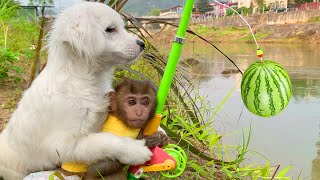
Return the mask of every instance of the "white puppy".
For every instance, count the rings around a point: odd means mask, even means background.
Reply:
[[[107,133],[99,132],[100,126],[106,118],[107,114],[108,100],[104,95],[111,88],[112,76],[112,65],[132,62],[140,54],[144,47],[144,43],[126,32],[121,16],[104,4],[99,3],[85,2],[69,8],[58,16],[53,26],[49,39],[48,47],[49,52],[47,65],[31,86],[24,94],[17,109],[13,114],[7,126],[0,135],[0,176],[7,180],[18,180],[32,172],[53,169],[62,162],[71,161],[79,161],[88,164],[107,158],[116,159],[125,164],[140,164],[150,159],[152,154],[144,144],[145,142],[117,136]]]

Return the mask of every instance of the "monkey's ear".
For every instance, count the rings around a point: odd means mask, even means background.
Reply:
[[[108,96],[110,104],[109,102],[109,111],[114,112],[115,112],[117,108],[116,101],[116,93],[113,91],[109,92],[106,94]]]

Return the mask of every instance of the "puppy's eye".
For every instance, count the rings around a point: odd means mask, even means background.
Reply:
[[[107,30],[104,30],[108,33],[112,33],[116,31],[116,28],[113,26],[111,26],[105,29]]]

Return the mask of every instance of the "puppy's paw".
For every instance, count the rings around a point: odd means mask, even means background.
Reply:
[[[119,154],[119,157],[117,158],[120,162],[124,164],[135,165],[143,164],[151,159],[152,153],[145,144],[145,140],[133,140],[128,142],[125,150],[124,153]]]

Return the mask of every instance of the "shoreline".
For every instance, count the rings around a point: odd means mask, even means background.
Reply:
[[[307,43],[311,45],[320,45],[320,22],[306,22],[304,23],[287,24],[275,25],[265,25],[257,27],[255,26],[252,27],[253,31],[258,43],[275,43],[302,44]],[[213,43],[254,43],[252,36],[248,27],[242,27],[232,26],[220,27],[208,25],[200,24],[194,24],[190,26],[190,30],[201,36],[207,40]],[[178,28],[169,28],[169,29],[161,31],[161,33],[157,33],[153,35],[154,39],[161,42],[171,43],[171,39],[168,39],[168,37],[174,36]],[[186,38],[188,41],[195,42],[204,42],[194,35],[187,33]]]

